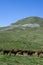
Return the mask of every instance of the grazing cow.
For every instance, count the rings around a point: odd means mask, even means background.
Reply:
[[[10,56],[12,54],[16,55],[17,53],[18,52],[20,51],[18,50],[14,50],[13,48],[10,52]]]
[[[3,50],[3,54],[7,54],[7,56],[9,52],[10,54],[10,50]]]
[[[17,53],[21,55],[23,55],[24,51],[23,50],[19,50]]]
[[[27,53],[29,55],[33,55],[35,52],[36,51],[28,50]]]
[[[24,52],[23,51],[19,51],[18,54],[23,55]]]
[[[43,53],[43,51],[41,49],[40,51],[36,51],[36,52],[39,58],[39,55]]]

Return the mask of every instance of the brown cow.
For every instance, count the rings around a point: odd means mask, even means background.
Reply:
[[[29,55],[33,55],[35,52],[36,51],[28,50],[27,53]]]
[[[23,55],[24,51],[22,50],[18,52],[18,54]]]
[[[18,52],[17,53],[21,55],[25,54],[24,53],[24,51],[22,50],[18,50]]]
[[[41,49],[40,51],[36,51],[36,52],[39,58],[40,53],[41,54],[43,54],[43,51]]]
[[[16,55],[17,53],[21,51],[22,50],[17,49],[17,50],[12,49],[10,52],[10,56],[12,54]]]

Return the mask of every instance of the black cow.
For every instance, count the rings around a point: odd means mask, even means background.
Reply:
[[[9,54],[11,50],[3,50],[3,54],[7,54],[8,56],[8,52]]]

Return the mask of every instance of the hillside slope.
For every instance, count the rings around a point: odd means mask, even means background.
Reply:
[[[7,49],[33,49],[34,50],[43,49],[43,18],[37,17],[28,17],[26,18],[25,18],[21,20],[20,20],[14,24],[14,23],[7,27],[0,28],[0,48]],[[6,46],[7,46],[7,47],[6,48]],[[37,47],[37,48],[36,49],[36,47]]]

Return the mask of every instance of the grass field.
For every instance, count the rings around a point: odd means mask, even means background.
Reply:
[[[34,55],[32,56],[27,56],[29,55],[26,56],[22,55],[24,56],[15,55],[17,56],[11,55],[12,56],[0,54],[0,65],[43,65],[43,58],[38,57]]]

